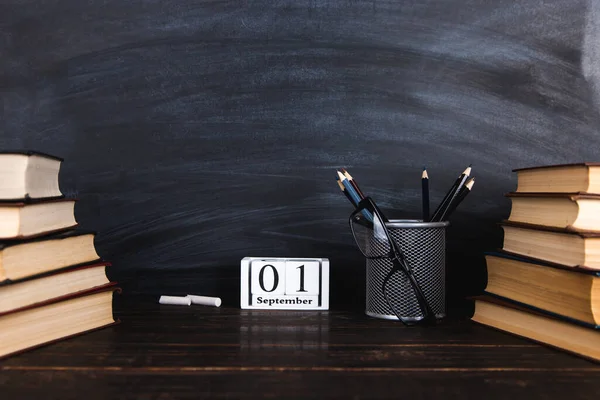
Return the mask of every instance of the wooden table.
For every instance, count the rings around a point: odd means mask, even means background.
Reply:
[[[433,328],[406,328],[397,322],[367,318],[361,311],[300,312],[296,311],[250,311],[232,307],[213,308],[198,306],[185,307],[160,305],[153,299],[122,296],[115,308],[121,324],[21,354],[0,362],[0,395],[2,399],[221,399],[273,398],[278,399],[360,399],[367,398],[428,399],[443,398],[512,399],[517,398],[596,399],[600,389],[600,365],[476,324],[465,318],[448,319],[444,324]]]

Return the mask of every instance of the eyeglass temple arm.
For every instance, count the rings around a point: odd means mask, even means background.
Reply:
[[[412,270],[404,257],[402,257],[396,260],[402,265],[403,269],[411,283],[412,287],[415,292],[417,300],[424,315],[424,319],[433,316],[433,312],[423,292],[414,275]]]
[[[395,270],[391,270],[387,275],[384,280],[382,284],[382,288],[384,296],[390,308],[396,316],[403,324],[408,326],[412,326],[418,323],[418,321],[410,319],[404,318],[399,314],[394,306],[391,302],[391,300],[386,293],[386,287],[387,283],[391,278]],[[419,303],[419,306],[423,314],[422,320],[426,320],[430,319],[431,312],[429,307],[428,307],[427,303],[423,304],[419,295],[415,294]],[[411,285],[415,288],[413,281],[411,281]],[[419,289],[414,289],[417,291]]]

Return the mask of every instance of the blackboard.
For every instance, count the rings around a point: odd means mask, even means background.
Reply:
[[[481,252],[497,248],[503,239],[497,223],[508,215],[510,203],[503,195],[517,185],[511,169],[540,164],[598,160],[600,121],[595,97],[599,89],[600,6],[581,0],[486,1],[482,0],[373,0],[187,1],[52,0],[44,2],[6,0],[0,7],[0,95],[2,102],[0,145],[2,149],[34,149],[65,157],[60,185],[65,192],[80,199],[75,212],[82,227],[97,230],[97,251],[114,265],[111,274],[133,293],[191,292],[220,296],[234,305],[242,256],[329,257],[332,265],[332,307],[363,301],[359,291],[364,289],[364,262],[352,241],[347,221],[351,208],[335,183],[335,168],[346,167],[391,217],[417,217],[420,209],[419,180],[423,165],[430,171],[432,203],[439,202],[455,177],[471,162],[477,183],[473,193],[454,214],[448,233],[448,294],[459,297],[477,291],[486,278]]]

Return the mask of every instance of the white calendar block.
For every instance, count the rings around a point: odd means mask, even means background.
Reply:
[[[318,295],[320,291],[319,280],[320,265],[318,261],[305,260],[300,261],[286,261],[286,280],[285,295]]]
[[[325,258],[272,258],[246,257],[241,260],[241,309],[272,309],[327,310],[329,306],[329,260]]]
[[[269,259],[262,260],[253,260],[251,263],[251,294],[263,294],[280,295],[285,293],[285,280],[286,270],[285,261]]]

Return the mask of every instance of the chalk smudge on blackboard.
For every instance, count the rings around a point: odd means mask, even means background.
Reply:
[[[583,74],[590,82],[596,102],[600,109],[600,2],[596,0],[590,0],[586,21],[586,25],[584,38],[582,62]]]

